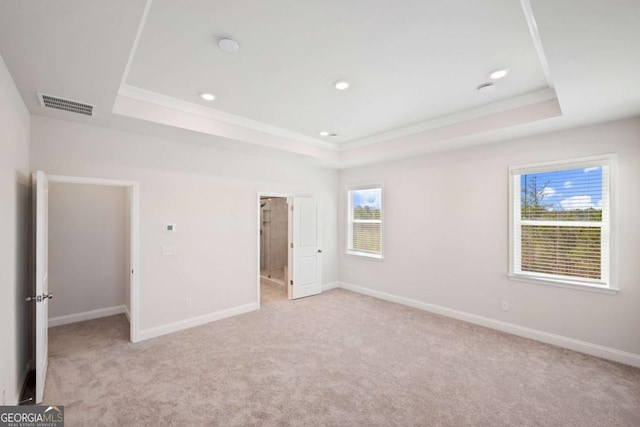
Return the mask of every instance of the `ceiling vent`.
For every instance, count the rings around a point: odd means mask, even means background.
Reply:
[[[44,94],[38,93],[39,100],[42,107],[52,108],[66,111],[85,115],[92,116],[94,106],[89,104],[83,103],[62,98]]]

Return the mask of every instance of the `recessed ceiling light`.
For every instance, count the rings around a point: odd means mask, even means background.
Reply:
[[[327,131],[322,131],[318,134],[323,137],[337,137],[338,135],[339,134],[329,132]]]
[[[211,101],[215,100],[216,96],[210,93],[204,92],[200,94],[201,98],[207,101]]]
[[[218,41],[218,46],[224,51],[228,53],[233,53],[237,52],[240,48],[240,47],[239,43],[235,40],[228,38],[223,38]]]
[[[503,78],[509,74],[510,70],[509,68],[505,67],[501,68],[499,68],[490,72],[488,75],[491,79],[495,80]]]
[[[478,92],[483,93],[481,94],[492,92],[494,89],[495,91],[495,85],[491,83],[485,83],[477,87]]]
[[[348,81],[344,80],[339,80],[334,83],[335,88],[339,90],[345,90],[349,88],[350,87],[350,83]]]

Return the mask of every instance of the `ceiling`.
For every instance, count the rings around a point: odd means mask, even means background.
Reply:
[[[339,134],[335,142],[351,141],[415,123],[546,88],[547,84],[520,3],[512,0],[467,1],[381,0],[272,0],[268,1],[238,0],[231,2],[200,0],[153,0],[127,79],[127,84],[290,130],[315,138],[324,130]],[[487,72],[507,64],[514,72],[492,94],[480,95],[475,87],[488,81]],[[227,35],[236,38],[242,47],[238,53],[229,54],[216,47],[217,39]],[[337,91],[332,84],[341,78],[353,83],[347,91]],[[203,91],[215,92],[217,99],[211,103],[200,100],[199,93]]]
[[[231,145],[248,151],[274,149],[321,161],[328,166],[343,167],[467,145],[488,142],[640,114],[640,49],[635,48],[640,40],[640,3],[636,0],[570,0],[559,2],[552,0],[409,0],[400,2],[388,0],[270,0],[266,1],[156,0],[75,0],[21,2],[0,0],[0,51],[31,113],[205,143]],[[94,118],[40,107],[36,94],[42,92],[96,105]],[[495,91],[482,95],[475,88],[489,81],[488,72],[506,65],[512,73],[497,82]],[[242,46],[236,54],[225,53],[216,46],[220,37],[233,37]],[[349,80],[351,88],[338,92],[332,84],[339,79]],[[203,91],[214,93],[217,100],[207,103],[198,96]],[[338,137],[320,137],[319,131],[338,133]]]

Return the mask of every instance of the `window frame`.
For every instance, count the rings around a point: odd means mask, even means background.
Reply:
[[[523,165],[509,167],[509,195],[508,199],[509,219],[509,269],[507,275],[510,279],[538,284],[603,293],[614,294],[618,292],[615,260],[617,231],[616,226],[617,205],[616,190],[617,155],[613,154],[602,155]],[[520,176],[526,174],[550,172],[591,167],[601,167],[603,175],[603,208],[601,226],[601,268],[602,276],[601,280],[590,279],[542,273],[518,271],[518,267],[515,255],[516,251],[521,246],[520,231],[515,228],[522,225],[520,217],[520,206],[521,195]],[[535,221],[541,225],[579,226],[569,225],[565,222],[558,224],[542,224],[545,223],[559,223],[559,221]]]
[[[384,206],[385,202],[384,189],[382,184],[370,184],[368,185],[354,185],[346,187],[346,223],[347,227],[346,234],[346,254],[349,255],[372,259],[379,260],[384,260]],[[380,211],[380,220],[354,220],[352,216],[352,192],[360,190],[375,190],[380,189],[380,198],[381,202]],[[352,248],[353,236],[353,223],[380,223],[380,254],[374,253],[358,251]]]

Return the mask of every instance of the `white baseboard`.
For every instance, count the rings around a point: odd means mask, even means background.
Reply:
[[[122,305],[93,310],[67,315],[50,318],[48,320],[48,326],[52,327],[94,319],[125,313],[126,307]]]
[[[340,287],[340,282],[336,281],[335,282],[327,283],[322,285],[322,290],[323,292],[332,289]]]
[[[344,289],[381,299],[401,304],[475,324],[515,335],[554,345],[598,357],[633,366],[640,367],[640,355],[619,350],[567,337],[525,327],[485,317],[423,302],[351,284],[340,282],[339,286]]]
[[[131,322],[131,317],[129,309],[125,304],[124,307],[124,313],[126,316],[129,322],[130,324]]]
[[[142,341],[201,325],[226,318],[250,312],[258,309],[260,304],[254,303],[244,305],[207,314],[167,324],[139,331],[138,336],[138,341]]]

